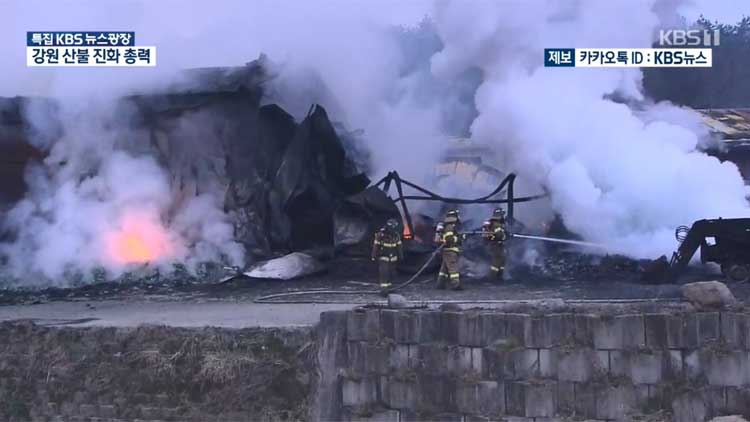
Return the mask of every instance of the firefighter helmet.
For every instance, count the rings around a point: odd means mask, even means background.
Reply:
[[[386,221],[386,227],[393,230],[398,228],[398,224],[397,220],[391,218]]]
[[[498,207],[493,210],[493,213],[491,219],[496,220],[504,221],[505,219],[505,213],[503,209]]]
[[[460,221],[459,210],[457,209],[450,209],[446,214],[446,216],[444,220],[445,223],[455,223],[459,221]]]

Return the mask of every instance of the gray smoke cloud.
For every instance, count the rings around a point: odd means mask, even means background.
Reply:
[[[66,111],[64,138],[50,148],[50,156],[41,167],[29,170],[30,193],[6,218],[22,231],[19,241],[6,250],[17,267],[28,267],[53,278],[71,268],[86,270],[102,264],[115,274],[126,267],[107,258],[108,242],[100,233],[121,230],[130,224],[123,211],[137,204],[139,222],[163,235],[155,243],[169,245],[164,261],[216,259],[242,264],[241,252],[232,239],[231,226],[221,207],[221,189],[209,183],[185,201],[175,182],[135,130],[105,125],[114,98],[134,91],[147,92],[175,81],[181,68],[240,65],[266,52],[279,76],[269,85],[278,100],[300,119],[311,101],[319,101],[350,129],[362,128],[371,153],[373,178],[393,168],[417,183],[428,179],[448,137],[468,133],[475,142],[493,148],[499,166],[522,176],[521,186],[530,193],[546,188],[551,200],[524,206],[526,213],[541,221],[559,212],[570,229],[590,240],[609,243],[614,250],[634,256],[653,256],[673,249],[672,228],[699,218],[747,215],[746,189],[735,165],[719,162],[699,151],[706,134],[695,113],[666,103],[650,104],[643,94],[638,69],[546,69],[541,66],[541,50],[546,47],[649,47],[658,28],[697,10],[720,10],[723,17],[744,12],[734,2],[628,1],[413,1],[351,2],[233,1],[150,1],[27,1],[0,1],[0,38],[4,48],[0,96],[37,95],[60,98]],[[158,46],[159,66],[145,69],[26,69],[24,39],[27,30],[93,30],[133,30],[139,44]],[[448,195],[469,196],[473,187],[446,186]],[[200,116],[182,123],[187,133],[201,130]],[[33,120],[44,132],[44,118]]]

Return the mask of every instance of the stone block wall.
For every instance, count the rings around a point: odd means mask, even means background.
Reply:
[[[328,343],[328,362],[337,368],[337,376],[329,379],[329,402],[338,404],[319,416],[323,419],[390,421],[435,420],[477,421],[554,421],[571,420],[630,421],[647,416],[653,420],[688,422],[706,420],[716,415],[739,414],[750,416],[750,315],[738,312],[719,312],[642,313],[607,315],[579,312],[539,315],[482,310],[455,311],[363,309],[325,314],[323,320],[337,321],[337,342]]]

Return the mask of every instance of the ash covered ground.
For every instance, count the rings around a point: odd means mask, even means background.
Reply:
[[[177,272],[167,275],[153,272],[146,276],[127,275],[115,281],[104,281],[67,288],[19,289],[0,289],[0,305],[36,304],[62,301],[139,300],[179,302],[211,301],[249,302],[266,295],[313,290],[348,290],[351,294],[313,294],[280,298],[286,301],[309,301],[355,303],[366,303],[381,299],[376,294],[365,293],[377,289],[377,267],[368,258],[339,256],[324,262],[326,270],[318,274],[288,281],[250,278],[242,276],[229,278],[231,272],[219,266],[207,267],[197,276]],[[425,271],[413,283],[398,292],[413,301],[451,300],[471,301],[498,300],[533,300],[557,298],[567,300],[596,299],[681,299],[680,285],[687,282],[703,280],[724,280],[719,270],[708,266],[693,266],[675,283],[651,283],[643,280],[642,266],[645,262],[614,255],[599,256],[561,249],[550,253],[533,265],[514,262],[505,282],[497,283],[478,276],[465,275],[464,291],[448,291],[435,289],[435,271]],[[745,301],[750,295],[750,285],[746,283],[728,283],[729,287],[738,299]],[[415,273],[413,268],[404,268],[399,273],[399,283],[407,280]]]

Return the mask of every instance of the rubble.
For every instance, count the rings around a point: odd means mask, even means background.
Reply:
[[[547,253],[535,263],[530,265],[521,263],[517,271],[523,274],[535,274],[545,277],[568,281],[580,279],[628,279],[632,278],[640,273],[639,261],[619,255],[611,255],[601,256],[572,251],[563,251],[555,253]],[[517,257],[509,262],[522,262]]]
[[[289,280],[319,273],[325,271],[325,266],[314,258],[306,254],[298,252],[294,252],[285,256],[261,262],[255,265],[249,270],[243,273],[248,277],[262,279],[272,279]]]
[[[721,309],[729,305],[735,304],[737,301],[732,293],[725,284],[717,281],[709,281],[705,282],[700,282],[690,283],[682,286],[681,291],[684,297],[699,310]]]
[[[397,308],[405,308],[409,306],[409,302],[403,295],[396,294],[390,293],[392,294],[388,294],[387,301],[388,299],[388,307],[396,309]]]
[[[399,210],[390,198],[380,189],[372,185],[371,186],[361,192],[348,197],[341,201],[333,216],[334,230],[334,246],[338,249],[346,248],[354,252],[369,252],[371,235],[390,218],[401,219]],[[351,248],[359,244],[360,248]]]

